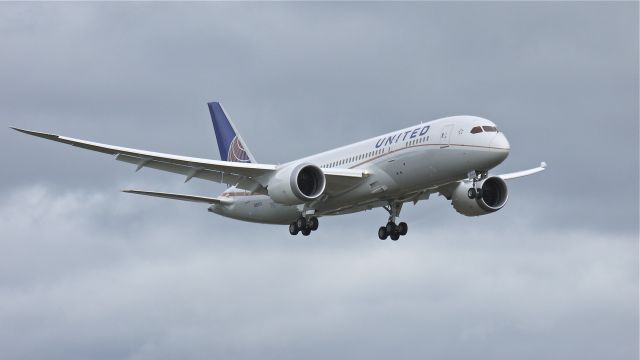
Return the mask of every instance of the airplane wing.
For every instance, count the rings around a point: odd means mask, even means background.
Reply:
[[[545,170],[547,166],[546,162],[541,162],[540,166],[530,169],[506,174],[494,175],[504,180],[508,180],[522,177],[531,175]],[[448,183],[431,190],[430,192],[439,192],[443,196],[450,200],[452,193],[458,185],[460,181],[453,181],[455,182]],[[472,180],[462,180],[461,181],[469,182]]]
[[[188,157],[147,151],[98,143],[52,134],[11,127],[15,130],[30,135],[74,146],[115,156],[116,160],[136,165],[136,171],[144,168],[151,168],[183,175],[186,182],[193,178],[197,178],[235,186],[247,190],[267,194],[266,187],[270,176],[278,169],[277,165],[232,162]],[[323,169],[326,176],[327,184],[326,188],[329,195],[338,193],[359,181],[367,175],[362,170],[342,169]]]
[[[545,170],[547,166],[546,162],[541,162],[540,166],[538,167],[527,170],[516,172],[505,174],[499,175],[497,176],[503,179],[503,180],[507,180],[526,176],[534,174]]]

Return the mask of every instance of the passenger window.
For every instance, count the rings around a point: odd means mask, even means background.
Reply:
[[[497,132],[497,128],[493,126],[484,126],[482,127],[485,132]]]
[[[472,128],[470,132],[473,134],[479,133],[482,132],[482,128],[479,126],[475,126],[477,127]]]

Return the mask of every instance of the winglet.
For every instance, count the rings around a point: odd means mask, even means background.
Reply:
[[[540,166],[541,168],[545,168],[546,170],[547,164],[547,163],[543,161],[544,162],[541,162]]]
[[[23,129],[15,127],[10,127],[10,128],[19,132],[34,136],[43,138],[51,140],[57,140],[59,139],[59,135],[46,133]]]

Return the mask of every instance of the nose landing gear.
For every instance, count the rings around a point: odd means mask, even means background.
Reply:
[[[477,188],[473,187],[468,190],[468,195],[469,199],[481,199],[482,197],[482,190],[481,188]]]
[[[468,190],[468,194],[469,199],[481,199],[483,195],[482,188],[477,188],[476,185],[477,182],[486,178],[487,176],[487,172],[475,171],[473,171],[468,174],[469,179],[472,180],[472,187]]]

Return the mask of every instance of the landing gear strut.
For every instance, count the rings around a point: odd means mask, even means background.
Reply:
[[[383,208],[389,213],[389,217],[388,222],[385,226],[380,227],[378,231],[378,236],[380,240],[386,240],[388,236],[392,240],[396,241],[402,236],[406,235],[408,230],[408,225],[404,222],[397,224],[397,226],[395,222],[400,213],[403,203],[397,201],[393,201]]]
[[[474,171],[476,172],[471,172],[470,175],[472,182],[472,187],[468,190],[468,194],[469,199],[481,199],[483,195],[482,190],[482,188],[477,188],[476,185],[477,181],[481,180],[487,177],[487,173],[486,172],[482,172]],[[472,178],[471,174],[473,174]]]
[[[318,230],[319,222],[316,216],[312,216],[308,218],[301,216],[289,225],[289,231],[291,235],[297,235],[300,231],[304,236],[308,236],[312,231]]]

